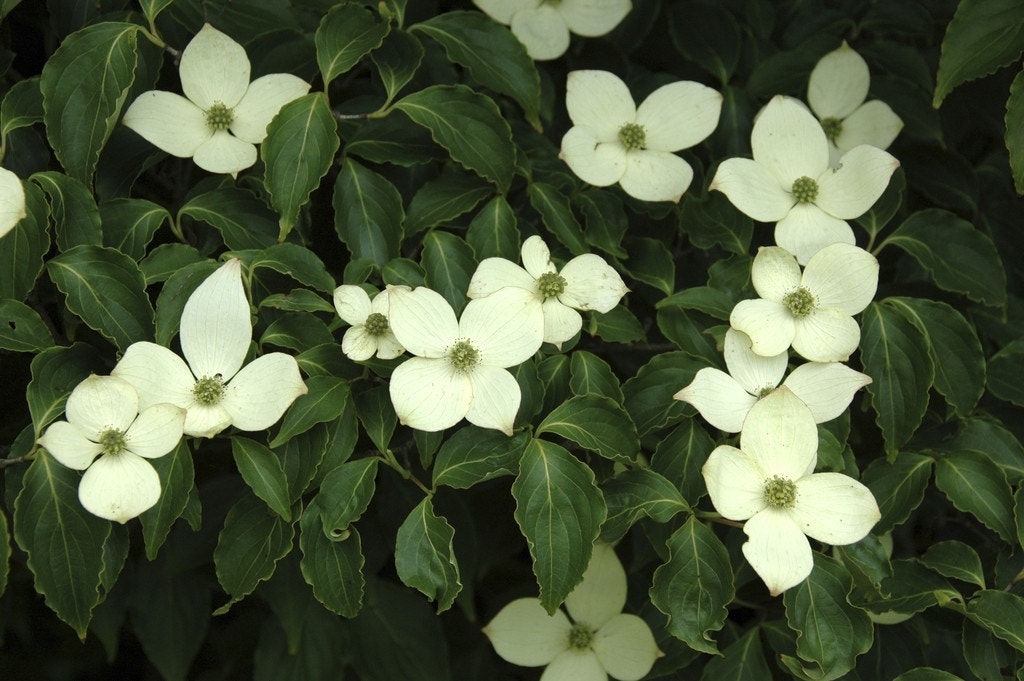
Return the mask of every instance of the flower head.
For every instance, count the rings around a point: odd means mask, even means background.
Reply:
[[[375,355],[381,359],[392,359],[401,355],[405,350],[394,336],[388,321],[388,295],[377,293],[371,301],[367,293],[362,287],[354,285],[343,285],[336,288],[333,295],[334,305],[340,317],[350,325],[343,338],[342,349],[346,356],[355,361],[365,361]]]
[[[860,343],[860,328],[852,316],[864,310],[874,297],[877,286],[879,266],[874,256],[860,248],[844,244],[832,244],[813,255],[802,272],[793,255],[780,247],[762,247],[755,257],[751,272],[752,284],[761,298],[741,301],[734,307],[730,317],[731,326],[747,335],[756,354],[770,357],[785,352],[790,346],[803,357],[814,362],[846,361]]]
[[[612,547],[606,544],[595,544],[593,555],[581,582],[566,598],[565,605],[568,615],[560,608],[550,617],[537,598],[520,598],[506,605],[483,630],[499,655],[508,662],[526,667],[547,666],[541,679],[552,680],[569,678],[581,681],[605,681],[609,676],[620,681],[636,681],[647,675],[657,658],[662,655],[648,625],[639,616],[621,613],[626,601],[627,585],[626,574]]]
[[[741,332],[731,328],[726,332],[724,354],[729,374],[710,367],[699,370],[691,383],[675,394],[674,398],[692,404],[711,425],[725,432],[740,432],[745,418],[755,403],[776,389],[782,379],[788,364],[788,351],[766,357],[753,352],[749,338]],[[816,423],[821,423],[837,417],[848,407],[856,391],[871,382],[872,378],[837,362],[808,362],[794,369],[783,383],[809,408]]]
[[[708,137],[717,126],[723,97],[717,91],[695,82],[681,81],[662,86],[652,93],[637,108],[626,84],[613,74],[603,71],[586,70],[569,72],[566,99],[567,111],[574,125],[562,139],[560,156],[579,178],[593,185],[603,187],[618,183],[627,194],[644,201],[678,201],[692,180],[693,170],[687,162],[672,152],[691,147]]]
[[[180,76],[184,97],[170,92],[152,90],[142,93],[130,106],[123,119],[125,125],[162,150],[177,157],[192,158],[198,166],[210,172],[234,174],[253,165],[258,157],[255,146],[265,139],[267,125],[285,104],[307,93],[311,85],[291,74],[268,74],[250,83],[250,63],[243,47],[223,33],[206,23],[183,51],[180,61]]]
[[[866,102],[870,80],[868,65],[863,58],[844,41],[839,48],[823,56],[812,70],[808,87],[808,104],[820,121],[828,140],[831,165],[837,168],[841,155],[859,145],[866,144],[882,149],[888,148],[903,127],[903,122],[886,103],[876,100]]]
[[[117,377],[92,375],[78,384],[67,399],[65,410],[66,420],[54,422],[39,439],[39,443],[60,463],[72,469],[85,471],[79,486],[79,499],[85,509],[94,515],[123,523],[154,506],[160,498],[161,486],[157,472],[147,460],[163,456],[172,450],[182,438],[185,410],[167,403],[153,404],[140,410],[139,398],[133,386]]]
[[[615,307],[628,290],[618,273],[596,254],[583,254],[572,259],[559,271],[551,260],[549,249],[541,237],[534,235],[525,240],[521,250],[523,267],[503,258],[487,258],[479,264],[470,282],[467,295],[472,299],[485,297],[507,286],[523,289],[532,293],[535,300],[543,309],[544,327],[543,340],[559,346],[575,336],[582,327],[582,318],[577,310],[591,310],[606,313]]]
[[[758,221],[776,222],[775,237],[776,244],[796,255],[799,264],[804,264],[821,248],[833,243],[855,244],[853,231],[846,220],[858,217],[871,208],[884,191],[899,162],[885,151],[868,145],[857,146],[844,153],[836,170],[830,167],[827,135],[812,113],[798,100],[780,95],[773,98],[760,113],[754,125],[751,137],[753,159],[731,158],[721,163],[710,185],[710,189],[722,191],[741,212]]]
[[[872,492],[861,483],[843,474],[830,472],[813,473],[817,460],[818,435],[813,416],[804,404],[784,386],[773,392],[752,407],[740,434],[740,449],[722,444],[712,452],[702,470],[711,500],[718,513],[730,520],[745,521],[744,531],[748,538],[741,551],[774,596],[799,583],[809,575],[813,566],[813,556],[807,537],[832,545],[847,545],[863,539],[881,516]]]
[[[181,316],[180,339],[184,360],[169,349],[149,342],[133,343],[111,373],[136,387],[142,407],[165,401],[186,409],[185,434],[211,438],[230,425],[244,431],[261,431],[276,423],[295,399],[307,392],[295,359],[283,353],[268,353],[243,366],[252,335],[248,304],[241,279],[241,262],[236,258],[225,263],[196,288],[186,303]]]
[[[460,320],[443,296],[430,289],[389,286],[390,320],[396,339],[414,356],[398,366],[391,375],[390,388],[392,403],[401,422],[419,430],[438,431],[454,425],[464,418],[479,427],[497,429],[511,436],[521,397],[520,386],[507,368],[524,362],[541,347],[544,327],[543,312],[531,294],[525,290],[509,287],[468,303]]]
[[[529,56],[535,60],[551,60],[560,57],[568,49],[571,33],[586,37],[596,37],[607,34],[619,24],[632,8],[631,0],[473,0],[475,5],[497,22],[510,26],[512,33],[525,47]]]
[[[14,173],[0,166],[0,238],[12,230],[27,214],[26,209],[26,200],[24,188],[19,177]]]

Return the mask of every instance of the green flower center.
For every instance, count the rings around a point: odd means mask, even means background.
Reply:
[[[233,110],[219,101],[215,101],[206,112],[206,121],[209,127],[215,131],[227,130],[233,121],[234,117]]]
[[[799,203],[811,203],[817,198],[819,186],[817,182],[813,179],[806,176],[802,176],[794,181],[792,188],[792,193]]]
[[[829,117],[821,120],[821,125],[828,139],[834,143],[835,141],[841,133],[843,127],[842,120],[833,117]]]
[[[389,325],[386,317],[380,313],[371,313],[366,319],[364,326],[366,332],[372,336],[377,337],[384,335],[389,329]]]
[[[644,149],[646,144],[646,135],[643,126],[633,123],[627,123],[619,129],[618,136],[620,141],[626,149],[630,151]]]
[[[539,293],[545,298],[555,297],[564,292],[567,284],[566,280],[558,274],[553,272],[549,272],[541,275],[537,280],[537,288]]]
[[[467,372],[480,362],[480,353],[468,340],[459,340],[448,351],[447,356],[453,367],[460,372]]]
[[[225,385],[220,373],[211,377],[207,376],[202,378],[197,381],[193,389],[193,394],[196,400],[200,405],[207,406],[211,406],[219,403],[223,396],[225,389]]]
[[[760,399],[766,396],[775,390],[775,387],[771,386],[763,386],[757,393],[757,398]]]
[[[814,295],[806,287],[800,287],[784,295],[782,302],[789,310],[794,317],[799,318],[805,317],[816,309],[817,303]]]
[[[595,634],[594,630],[582,623],[575,623],[572,627],[569,633],[569,648],[580,651],[590,649]]]
[[[103,455],[119,455],[127,449],[127,444],[123,432],[115,428],[108,428],[100,434],[98,442],[101,446]]]
[[[781,509],[790,508],[794,505],[797,495],[797,491],[795,483],[788,479],[778,476],[774,476],[766,481],[764,489],[764,500],[769,507],[776,509]]]

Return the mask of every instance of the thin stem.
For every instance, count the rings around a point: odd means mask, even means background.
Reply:
[[[410,470],[399,463],[390,449],[388,449],[382,454],[378,453],[379,459],[401,475],[405,479],[409,480],[422,490],[428,496],[432,496],[433,492],[416,477]]]

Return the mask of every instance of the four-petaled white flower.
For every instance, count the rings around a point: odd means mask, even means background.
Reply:
[[[402,423],[423,431],[439,431],[454,425],[464,418],[477,426],[499,430],[511,436],[521,397],[520,386],[507,368],[524,362],[541,347],[544,327],[543,312],[529,291],[508,286],[484,298],[469,301],[459,321],[451,306],[439,293],[424,287],[412,288],[389,286],[390,324],[397,340],[414,356],[398,366],[390,378],[390,394],[395,411]]]
[[[490,640],[498,655],[507,661],[525,667],[547,666],[541,681],[568,679],[575,681],[606,681],[609,676],[620,681],[636,681],[647,675],[657,658],[663,656],[646,621],[635,615],[622,613],[627,594],[626,574],[612,547],[606,544],[595,544],[593,555],[580,583],[566,598],[565,607],[569,616],[560,608],[550,617],[537,598],[521,598],[508,603],[483,630]]]
[[[874,297],[877,287],[879,267],[877,260],[865,250],[845,244],[832,244],[813,255],[802,272],[793,254],[779,247],[761,247],[755,257],[751,272],[752,283],[760,298],[741,301],[734,307],[730,316],[730,326],[748,335],[755,354],[769,357],[785,352],[790,346],[803,357],[814,362],[846,361],[860,343],[860,327],[851,316],[864,310]]]
[[[0,166],[0,238],[12,230],[27,214],[26,207],[26,199],[24,188],[20,179],[16,174]]]
[[[39,439],[39,444],[64,466],[85,472],[79,485],[79,500],[86,510],[99,517],[124,523],[154,506],[162,493],[158,473],[146,459],[158,458],[170,452],[181,441],[186,410],[167,403],[153,404],[141,409],[135,387],[117,377],[92,375],[78,384],[68,397],[65,408],[66,420],[53,422]]]
[[[887,152],[869,145],[859,145],[844,153],[836,170],[830,167],[828,142],[825,132],[812,113],[798,100],[778,94],[761,112],[753,127],[751,142],[753,159],[731,158],[721,162],[709,188],[722,191],[741,212],[760,222],[776,222],[775,243],[793,253],[802,265],[821,248],[833,243],[855,244],[854,234],[846,220],[857,218],[871,208],[884,191],[899,162]]]
[[[345,355],[355,361],[364,361],[376,355],[379,359],[392,359],[401,355],[405,350],[395,337],[388,322],[388,294],[377,293],[372,300],[362,287],[354,285],[341,285],[334,290],[333,299],[335,308],[342,320],[350,325],[343,338],[342,349]]]
[[[567,81],[566,108],[574,126],[562,138],[560,156],[579,178],[592,185],[603,187],[618,183],[627,194],[643,201],[678,201],[691,183],[693,172],[691,166],[674,152],[691,147],[707,138],[717,126],[722,104],[721,93],[699,83],[686,81],[671,83],[655,90],[637,107],[625,83],[613,74],[604,71],[585,70],[569,72]]]
[[[570,32],[584,37],[597,37],[607,34],[619,24],[632,8],[631,0],[473,0],[475,5],[497,22],[508,25],[512,33],[524,46],[529,56],[535,60],[550,60],[558,58],[567,50],[570,40]]]
[[[276,352],[263,355],[242,367],[252,339],[249,306],[241,280],[241,263],[237,258],[226,262],[197,287],[186,303],[181,316],[179,339],[185,360],[167,348],[148,342],[133,343],[111,373],[132,384],[138,392],[142,408],[163,401],[187,409],[184,432],[191,436],[212,437],[230,425],[244,431],[261,431],[276,423],[295,399],[307,392],[295,359],[287,354]]]
[[[673,398],[692,404],[711,425],[725,432],[740,433],[745,418],[755,403],[777,388],[787,368],[789,356],[787,350],[770,357],[761,356],[753,352],[749,338],[741,332],[731,328],[725,334],[724,355],[729,374],[712,367],[700,369],[691,383],[675,394]],[[823,423],[839,416],[849,405],[856,391],[872,382],[872,378],[837,362],[808,362],[794,369],[782,383],[808,406],[816,423]]]
[[[811,411],[787,388],[781,387],[752,406],[740,436],[740,449],[722,444],[712,452],[702,470],[711,501],[719,514],[732,521],[746,521],[743,529],[748,538],[742,549],[744,556],[774,596],[798,584],[811,573],[814,558],[807,537],[832,545],[846,545],[862,540],[880,518],[880,511],[870,490],[849,476],[832,472],[813,473],[817,460],[818,433]]]
[[[582,318],[577,310],[590,310],[606,313],[615,307],[628,290],[618,273],[596,254],[584,254],[573,258],[559,271],[551,260],[549,249],[541,237],[533,235],[524,242],[521,251],[523,267],[503,258],[485,258],[478,266],[470,282],[467,295],[472,299],[485,297],[507,286],[517,287],[531,292],[538,305],[543,307],[544,327],[543,340],[559,347],[578,333],[582,327]]]
[[[882,149],[887,149],[902,129],[903,122],[886,103],[876,100],[866,102],[870,81],[869,69],[865,60],[844,41],[841,47],[823,56],[812,70],[808,87],[808,105],[819,119],[829,141],[831,166],[836,167],[844,153],[861,144],[866,144]]]
[[[253,165],[257,158],[256,145],[265,139],[267,126],[285,104],[306,94],[311,85],[291,74],[269,74],[250,82],[250,63],[243,47],[223,33],[206,24],[185,48],[180,58],[180,77],[184,97],[170,92],[153,90],[142,93],[130,106],[123,119],[125,125],[162,150],[177,157],[192,158],[198,166],[212,173],[234,174]]]

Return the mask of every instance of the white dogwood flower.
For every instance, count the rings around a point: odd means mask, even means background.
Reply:
[[[375,355],[381,359],[392,359],[401,355],[405,350],[395,337],[388,322],[388,294],[377,293],[372,300],[362,287],[354,285],[341,285],[334,290],[333,297],[334,306],[339,315],[350,327],[343,336],[342,349],[346,356],[355,361],[365,361]]]
[[[124,523],[154,506],[162,493],[158,473],[147,460],[167,455],[179,442],[183,433],[185,410],[171,404],[159,403],[142,408],[135,387],[117,377],[91,375],[76,386],[68,398],[65,407],[66,420],[53,422],[39,439],[39,443],[60,463],[69,468],[85,472],[79,485],[79,500],[86,510],[99,517]]]
[[[870,84],[870,73],[866,61],[844,41],[839,48],[823,56],[811,72],[808,88],[808,104],[819,120],[829,142],[831,166],[837,167],[841,156],[854,147],[864,144],[887,150],[902,129],[903,122],[886,103],[876,100],[865,102]]]
[[[843,154],[837,169],[830,168],[827,136],[812,113],[798,100],[778,94],[761,112],[753,127],[751,142],[753,159],[731,158],[721,162],[709,189],[722,191],[737,209],[755,220],[775,223],[775,243],[794,254],[802,265],[821,248],[833,243],[855,244],[854,234],[847,220],[858,217],[870,209],[884,191],[899,162],[887,152],[869,145],[857,146]]]
[[[473,0],[476,6],[497,22],[509,26],[512,33],[524,46],[529,56],[535,60],[551,60],[562,56],[568,48],[571,33],[585,37],[597,37],[607,34],[617,26],[632,8],[631,0]]]
[[[807,537],[832,545],[852,544],[864,538],[882,515],[869,488],[849,476],[832,472],[813,473],[817,460],[818,433],[811,411],[787,388],[781,387],[752,406],[740,435],[740,449],[722,444],[712,452],[702,470],[711,500],[717,512],[729,520],[746,521],[743,529],[748,538],[742,547],[743,554],[774,596],[798,584],[813,570],[813,555]]]
[[[184,97],[174,93],[156,90],[144,92],[130,105],[123,119],[123,123],[155,146],[174,156],[193,159],[198,166],[212,173],[234,174],[253,165],[257,159],[256,145],[264,141],[267,126],[284,105],[308,93],[310,84],[292,74],[269,74],[250,82],[250,63],[243,47],[223,33],[206,23],[186,47],[181,56],[179,70]]]
[[[609,676],[620,681],[636,681],[646,676],[661,653],[648,624],[638,616],[621,612],[626,602],[627,590],[626,574],[612,547],[606,544],[595,544],[593,555],[580,583],[565,599],[565,611],[559,609],[549,616],[537,598],[521,598],[508,603],[483,630],[499,656],[511,663],[527,667],[547,666],[541,680],[606,681]]]
[[[142,408],[163,401],[187,409],[184,432],[191,436],[212,437],[230,425],[244,431],[262,431],[276,423],[295,399],[307,392],[294,357],[278,352],[264,354],[242,367],[252,339],[249,306],[241,280],[241,263],[237,258],[226,262],[197,287],[186,303],[181,316],[179,337],[184,359],[165,347],[149,342],[133,342],[111,373],[132,384],[138,392]]]
[[[27,214],[26,207],[26,199],[24,188],[20,179],[16,174],[0,166],[0,238],[12,230]]]
[[[574,257],[559,271],[551,260],[549,249],[541,237],[534,234],[524,242],[521,251],[523,267],[503,258],[487,258],[480,262],[470,282],[467,295],[472,299],[485,297],[507,286],[517,287],[531,292],[538,305],[542,306],[544,321],[544,341],[558,346],[574,337],[582,327],[582,318],[577,310],[591,310],[605,314],[615,307],[628,290],[619,274],[602,258],[595,254],[584,254]]]
[[[484,298],[468,301],[460,320],[449,303],[432,289],[389,286],[390,324],[397,340],[414,356],[398,366],[391,375],[390,394],[395,411],[402,423],[423,431],[440,431],[466,419],[477,426],[500,430],[510,436],[521,399],[520,386],[507,368],[524,362],[538,350],[542,343],[544,324],[542,309],[528,291],[509,286]]]
[[[769,357],[785,352],[790,346],[803,357],[814,362],[846,361],[860,343],[860,327],[852,317],[864,310],[874,297],[877,287],[879,267],[877,260],[865,250],[846,244],[831,244],[813,255],[802,272],[793,254],[779,247],[761,247],[755,257],[751,272],[752,283],[760,298],[741,301],[733,308],[730,317],[731,326],[747,335],[756,354]]]
[[[667,84],[654,91],[637,108],[626,84],[615,75],[604,71],[584,70],[570,72],[567,80],[566,107],[573,126],[562,138],[560,156],[580,179],[592,185],[602,187],[618,183],[627,194],[643,201],[678,201],[691,183],[694,172],[689,164],[674,152],[694,146],[709,136],[717,126],[722,104],[722,94],[697,82],[683,81]]]
[[[749,338],[741,332],[731,328],[725,333],[724,356],[729,374],[712,367],[700,369],[691,383],[675,394],[673,398],[692,404],[711,425],[725,432],[736,433],[741,431],[744,420],[754,404],[777,388],[788,366],[788,351],[766,357],[753,352]],[[808,362],[794,369],[782,383],[808,406],[816,423],[822,423],[838,417],[849,405],[856,391],[870,383],[872,378],[837,362]]]

